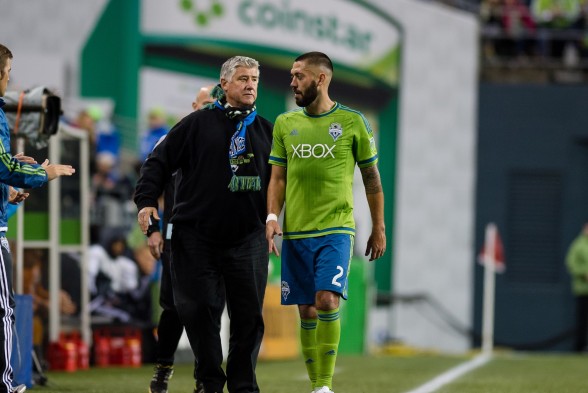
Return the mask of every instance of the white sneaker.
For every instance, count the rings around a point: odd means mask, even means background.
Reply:
[[[12,393],[22,393],[26,391],[26,385],[22,384],[12,388]]]
[[[328,388],[330,387],[324,386],[320,388],[315,388],[313,392],[314,393],[335,393]]]

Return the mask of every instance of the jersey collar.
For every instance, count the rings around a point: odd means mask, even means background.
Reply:
[[[309,117],[316,118],[326,116],[332,113],[338,109],[340,105],[338,102],[335,102],[335,105],[328,111],[317,115],[309,114],[306,110],[306,108],[303,108],[303,111],[305,115]]]

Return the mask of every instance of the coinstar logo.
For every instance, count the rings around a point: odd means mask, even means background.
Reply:
[[[225,10],[223,4],[217,0],[202,0],[198,1],[194,0],[180,0],[180,6],[183,11],[193,14],[196,25],[201,26],[206,26],[215,18],[219,18],[223,16]]]
[[[288,33],[329,42],[334,45],[343,47],[350,50],[362,53],[369,52],[373,37],[371,32],[362,29],[358,26],[343,20],[336,15],[327,15],[313,14],[303,9],[298,9],[291,7],[290,1],[284,0],[278,4],[266,1],[244,0],[237,4],[237,15],[240,22],[245,26],[258,26],[268,30],[281,30]],[[220,0],[181,0],[181,7],[183,11],[193,14],[195,24],[200,27],[206,27],[215,19],[221,19],[225,14],[227,5],[223,5]]]

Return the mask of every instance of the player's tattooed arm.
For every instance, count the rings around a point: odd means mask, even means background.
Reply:
[[[365,255],[368,256],[370,261],[378,259],[385,253],[386,247],[386,240],[384,218],[384,197],[379,172],[376,165],[370,167],[360,169],[362,174],[363,182],[365,187],[366,195],[372,221],[372,232],[368,240],[366,248]]]
[[[382,192],[382,188],[380,176],[379,171],[376,165],[374,165],[369,167],[360,169],[362,175],[363,181],[365,188],[366,194],[374,194]]]

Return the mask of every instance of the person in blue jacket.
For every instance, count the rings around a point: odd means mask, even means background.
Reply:
[[[50,164],[47,159],[40,165],[31,157],[25,156],[20,153],[13,156],[10,151],[10,130],[6,116],[2,108],[5,103],[3,99],[7,89],[12,63],[13,56],[10,50],[0,43],[0,247],[1,251],[0,256],[0,393],[23,393],[26,389],[26,385],[12,386],[13,378],[13,371],[10,364],[10,360],[12,349],[12,332],[15,320],[14,311],[15,304],[12,285],[12,262],[8,240],[6,238],[9,201],[14,201],[16,191],[17,202],[25,199],[27,194],[11,188],[17,187],[26,189],[39,187],[60,176],[69,176],[75,172],[74,168],[68,165]]]

